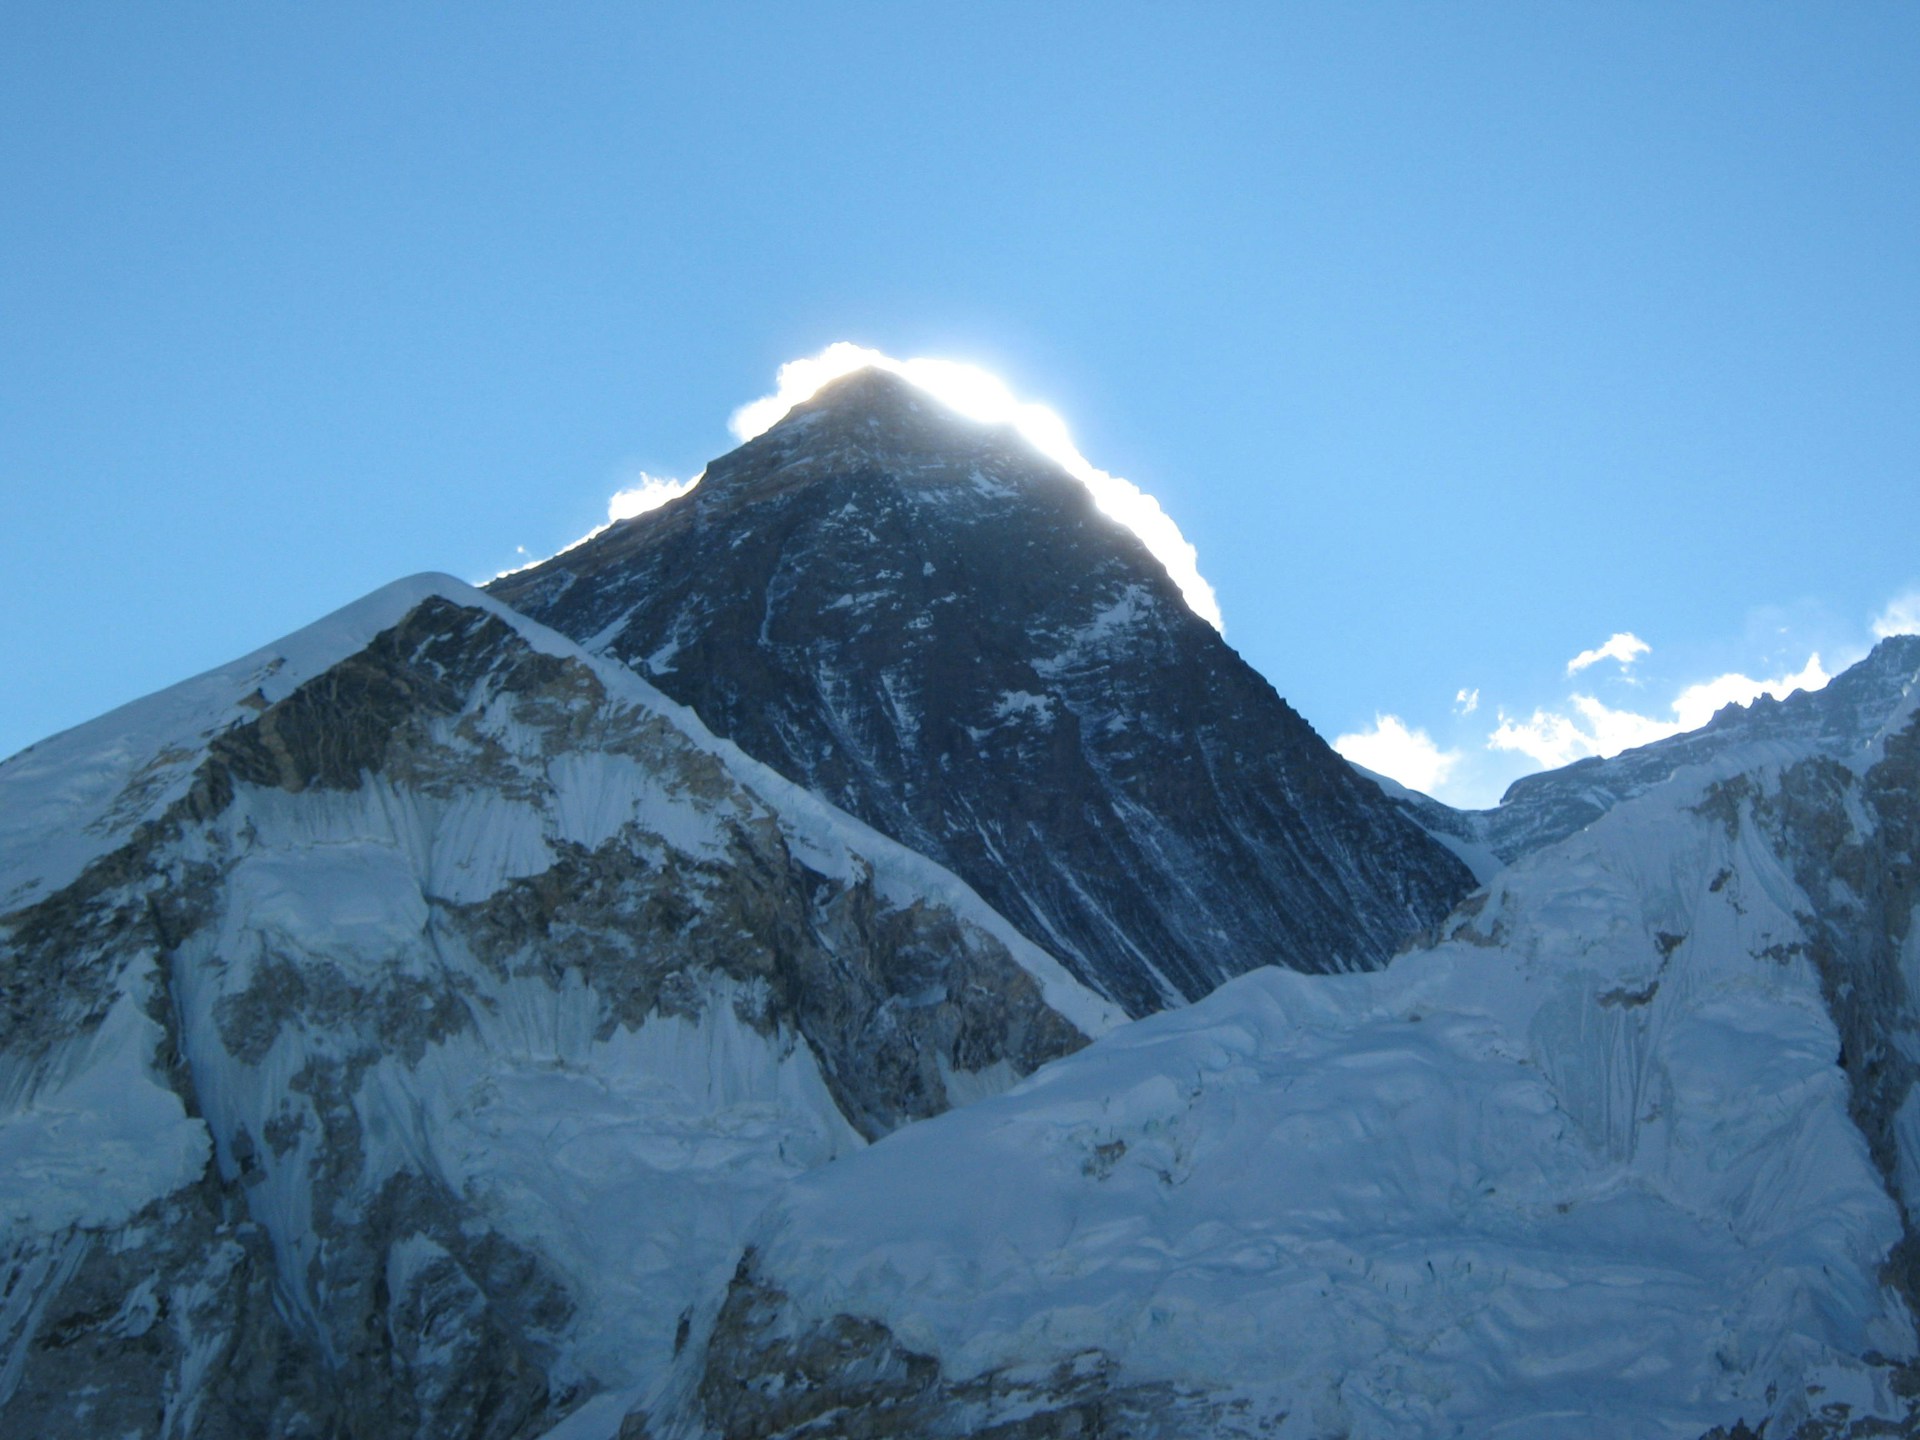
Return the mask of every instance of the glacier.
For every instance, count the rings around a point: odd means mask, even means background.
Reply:
[[[1230,982],[1187,1009],[1134,1022],[998,1097],[917,1125],[788,1187],[756,1231],[703,1361],[701,1426],[727,1435],[1060,1433],[1314,1437],[1697,1437],[1751,1422],[1772,1435],[1913,1434],[1915,1335],[1902,1253],[1920,1152],[1911,1088],[1872,1115],[1844,1065],[1918,1054],[1912,999],[1920,974],[1912,861],[1920,838],[1920,726],[1912,671],[1843,763],[1769,740],[1722,748],[1501,872],[1425,945],[1373,973],[1317,977],[1269,968]],[[1866,925],[1816,872],[1858,847],[1888,847],[1877,865],[1907,878]],[[1895,944],[1876,975],[1832,940],[1836,930]],[[1852,991],[1874,1000],[1837,1024]]]

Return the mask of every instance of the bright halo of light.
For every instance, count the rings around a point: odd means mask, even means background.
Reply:
[[[635,485],[618,492],[608,500],[608,517],[610,523],[649,512],[688,492],[698,484],[700,476],[685,480],[654,476],[642,471]]]
[[[980,367],[962,362],[922,357],[898,360],[879,351],[842,341],[830,345],[816,355],[788,362],[778,370],[775,392],[737,409],[729,420],[732,433],[743,443],[763,433],[830,381],[871,366],[895,373],[961,414],[980,422],[1012,425],[1033,446],[1085,485],[1102,511],[1132,531],[1163,566],[1190,608],[1218,630],[1225,630],[1215,593],[1198,571],[1196,550],[1153,497],[1124,479],[1094,467],[1075,447],[1063,418],[1046,406],[1018,399],[1002,380]]]

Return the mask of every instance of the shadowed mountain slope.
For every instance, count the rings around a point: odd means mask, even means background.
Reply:
[[[1161,566],[1130,531],[1098,512],[1085,487],[1006,428],[969,423],[897,377],[870,369],[835,382],[762,436],[713,463],[693,493],[491,586],[494,595],[597,652],[624,661],[758,759],[954,871],[1088,984],[1138,1014],[1197,998],[1231,976],[1270,962],[1310,972],[1374,968],[1472,886],[1466,867],[1360,778],[1184,601]]]

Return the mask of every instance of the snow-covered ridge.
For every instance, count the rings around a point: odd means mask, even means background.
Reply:
[[[596,1395],[598,1409],[653,1406],[690,1334],[709,1324],[752,1218],[793,1177],[906,1120],[991,1093],[1119,1020],[956,879],[749,760],[643,681],[446,576],[396,584],[276,645],[48,742],[0,768],[5,797],[72,842],[34,850],[11,811],[0,954],[0,1427],[11,1433],[150,1433],[223,1436],[205,1417],[244,1413],[255,1433],[532,1434]]]
[[[671,699],[625,666],[601,657],[449,574],[425,572],[393,582],[266,647],[40,742],[0,765],[0,905],[9,908],[70,883],[88,863],[123,842],[135,826],[184,794],[208,741],[233,725],[245,722],[364,647],[428,599],[441,599],[501,619],[536,651],[586,666],[615,698],[666,717],[691,743],[715,756],[790,821],[812,858],[843,871],[848,851],[868,857],[888,897],[905,903],[920,895],[938,898],[1007,945],[1040,980],[1049,1002],[1090,1036],[1104,1032],[1123,1018],[1117,1008],[1089,992],[952,874],[820,799],[710,732],[691,709]]]
[[[835,1407],[892,1414],[916,1433],[963,1436],[1027,1413],[1129,1415],[1147,1433],[1413,1440],[1475,1435],[1690,1440],[1742,1420],[1771,1434],[1908,1434],[1915,1338],[1899,1254],[1920,1153],[1912,1077],[1920,927],[1913,890],[1867,878],[1920,839],[1912,718],[1837,764],[1803,750],[1743,770],[1731,754],[1683,772],[1507,870],[1451,920],[1441,941],[1370,975],[1315,977],[1268,970],[1235,980],[1186,1010],[1138,1021],[989,1102],[916,1126],[793,1186],[763,1227],[708,1349],[702,1426],[796,1437]],[[822,1378],[798,1394],[775,1378],[810,1363]],[[1894,914],[1847,898],[1867,884]],[[1868,1077],[1884,1068],[1900,1082],[1875,1096]]]
[[[1920,636],[1896,635],[1884,638],[1869,655],[1817,690],[1726,705],[1703,727],[1605,757],[1589,757],[1559,769],[1526,776],[1512,784],[1497,808],[1481,811],[1460,811],[1384,777],[1354,765],[1437,839],[1460,855],[1483,882],[1518,857],[1568,836],[1615,806],[1694,766],[1719,775],[1826,754],[1860,767],[1878,760],[1885,737],[1904,731],[1920,701]]]
[[[394,582],[300,630],[244,656],[45,739],[0,763],[0,910],[12,908],[33,893],[47,894],[71,882],[88,862],[120,844],[136,824],[181,796],[210,739],[231,725],[246,720],[359,649],[425,599],[473,592],[450,575],[426,573]]]

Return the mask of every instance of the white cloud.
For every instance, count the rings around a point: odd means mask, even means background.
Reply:
[[[1455,713],[1463,716],[1474,713],[1479,706],[1480,692],[1478,688],[1467,689],[1463,687],[1456,693]]]
[[[616,492],[608,501],[608,520],[550,555],[533,559],[524,546],[516,546],[516,552],[525,562],[490,577],[495,580],[530,569],[578,548],[601,535],[615,523],[655,509],[693,489],[704,477],[704,473],[687,481],[654,476],[642,471],[639,476],[639,483]]]
[[[1538,708],[1528,720],[1516,721],[1501,711],[1499,727],[1488,737],[1489,748],[1525,753],[1543,768],[1556,768],[1588,755],[1608,755],[1679,732],[1684,727],[1608,706],[1594,696],[1575,694],[1568,701],[1578,717]]]
[[[1623,669],[1631,666],[1635,659],[1649,652],[1651,647],[1637,636],[1627,632],[1616,632],[1601,646],[1584,651],[1567,662],[1566,675],[1571,676],[1605,659],[1613,659],[1619,662]]]
[[[1884,639],[1895,635],[1920,634],[1920,589],[1905,593],[1891,601],[1883,612],[1872,621],[1872,630],[1876,639]]]
[[[631,518],[657,508],[693,489],[702,477],[684,480],[653,476],[643,471],[640,475],[638,484],[619,491],[608,500],[609,523]]]
[[[874,349],[836,341],[816,355],[789,362],[778,370],[775,392],[735,410],[729,425],[742,443],[772,427],[792,408],[838,377],[869,366],[892,371],[972,420],[1013,425],[1032,445],[1084,483],[1102,511],[1131,530],[1157,558],[1181,592],[1190,609],[1221,631],[1224,627],[1215,592],[1198,571],[1196,550],[1154,498],[1128,481],[1096,468],[1075,448],[1064,420],[1047,406],[1019,400],[999,378],[978,367],[960,362],[926,358],[898,360]]]
[[[1499,726],[1488,738],[1489,749],[1523,752],[1544,768],[1556,768],[1588,755],[1607,756],[1704,725],[1723,705],[1750,703],[1764,693],[1780,699],[1797,690],[1818,690],[1830,680],[1815,652],[1800,671],[1771,679],[1758,679],[1731,672],[1684,688],[1671,704],[1673,719],[1667,720],[1611,707],[1591,695],[1574,694],[1568,701],[1574,714],[1537,708],[1527,720],[1514,720],[1502,712]]]
[[[1442,751],[1424,730],[1410,729],[1398,716],[1378,713],[1372,730],[1337,736],[1332,747],[1345,758],[1411,788],[1430,793],[1444,782],[1462,757],[1459,751]]]
[[[1488,749],[1523,752],[1543,769],[1557,768],[1592,752],[1588,747],[1588,739],[1566,715],[1537,708],[1530,719],[1521,722],[1510,719],[1502,710],[1498,728],[1488,736]]]

